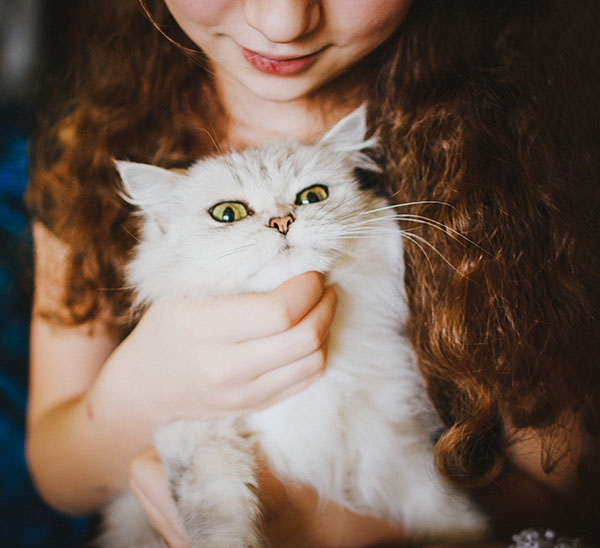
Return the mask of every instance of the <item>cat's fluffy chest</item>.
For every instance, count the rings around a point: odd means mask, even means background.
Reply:
[[[268,409],[247,417],[247,423],[258,439],[275,471],[283,476],[314,485],[319,481],[319,491],[345,505],[355,502],[348,499],[343,478],[358,473],[355,461],[358,447],[377,446],[395,435],[393,429],[405,422],[406,417],[415,417],[425,410],[426,401],[415,394],[423,394],[414,364],[414,359],[401,333],[404,306],[390,307],[390,300],[397,304],[404,301],[398,281],[399,268],[392,265],[393,252],[390,257],[379,257],[368,264],[387,282],[374,288],[366,272],[332,270],[331,281],[338,291],[338,309],[329,336],[327,369],[323,377],[306,390]],[[422,433],[431,432],[432,423],[422,422]],[[365,298],[365,284],[371,287],[370,296]],[[430,443],[425,433],[422,438],[424,444]]]

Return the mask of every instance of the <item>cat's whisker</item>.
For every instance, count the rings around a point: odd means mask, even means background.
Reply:
[[[380,238],[383,234],[356,234],[358,235],[354,235],[342,236],[337,239],[341,240],[361,240],[376,239]]]
[[[105,292],[112,292],[127,291],[131,291],[135,290],[135,287],[130,285],[131,286],[121,286],[112,288],[102,287],[97,289],[98,291]]]
[[[451,204],[445,202],[439,201],[417,201],[413,202],[407,202],[398,204],[394,204],[374,209],[361,212],[360,215],[366,215],[377,212],[405,207],[416,205],[431,204],[435,204],[442,205],[454,208]]]
[[[356,227],[363,223],[367,224],[380,222],[384,222],[391,219],[409,222],[418,222],[431,227],[436,228],[441,231],[446,232],[449,236],[457,241],[467,242],[485,252],[478,244],[463,234],[449,226],[435,219],[417,214],[405,213],[400,213],[395,215],[372,218],[364,221],[358,221],[351,224]],[[383,211],[393,210],[398,208],[415,205],[430,204],[436,204],[454,207],[452,204],[440,201],[422,200],[424,201],[407,202],[400,204],[396,204],[358,212],[338,220],[343,220],[355,216],[362,216]]]
[[[368,225],[357,226],[351,225],[336,233],[340,235],[357,234],[390,234],[397,233],[397,229],[386,226]]]
[[[383,222],[389,220],[398,220],[408,222],[420,223],[437,229],[445,233],[450,237],[463,245],[467,242],[472,245],[483,251],[486,251],[475,242],[463,234],[449,226],[441,222],[431,218],[415,214],[405,213],[401,214],[374,218],[358,222],[353,223],[349,226],[359,226],[369,224],[375,224],[379,222]]]
[[[332,246],[332,250],[340,254],[346,255],[351,257],[357,260],[361,259],[360,255],[350,250],[345,247],[337,246]]]
[[[434,269],[430,259],[426,251],[420,243],[414,239],[413,239],[415,235],[402,232],[402,236],[411,242],[417,247],[420,249],[428,263],[431,270],[433,271]]]
[[[251,248],[256,246],[255,242],[250,244],[247,244],[239,246],[235,248],[233,248],[215,257],[214,256],[214,261],[220,260],[221,259],[238,253],[245,249]]]
[[[350,230],[344,230],[338,234],[342,236],[352,234],[392,234],[397,233],[397,230],[391,228],[381,227],[357,227]]]
[[[426,257],[431,267],[432,267],[431,262],[422,246],[417,242],[419,242],[430,248],[433,251],[451,268],[460,275],[464,277],[465,275],[456,268],[447,257],[446,257],[432,244],[425,238],[419,235],[412,233],[401,231],[403,237],[407,239],[419,247]]]
[[[485,251],[477,243],[460,232],[441,222],[430,218],[419,215],[407,214],[402,214],[397,216],[397,219],[401,221],[412,222],[417,222],[439,229],[449,234],[448,235],[458,241],[462,240],[474,246],[483,251]]]
[[[353,210],[346,214],[340,217],[335,218],[336,223],[342,223],[348,220],[349,219],[354,219],[364,213],[364,209],[358,207],[354,210]]]
[[[432,269],[433,267],[426,250],[426,246],[433,251],[449,266],[460,275],[464,275],[432,244],[425,238],[406,230],[401,230],[401,236],[416,245],[423,253]],[[380,236],[395,233],[394,229],[375,228],[372,230],[368,228],[367,229],[352,231],[347,231],[342,234],[331,236],[331,240],[362,240],[379,238]],[[343,253],[354,256],[357,255],[344,248]]]
[[[392,229],[387,229],[383,227],[371,226],[364,226],[358,227],[352,230],[346,230],[337,234],[330,235],[330,239],[345,240],[360,240],[380,237],[380,236],[396,232]],[[410,241],[422,251],[431,266],[431,262],[426,251],[427,247],[437,254],[446,264],[459,274],[464,275],[431,243],[425,238],[419,235],[406,230],[400,230],[402,237]]]
[[[439,230],[446,233],[446,235],[463,245],[465,245],[465,240],[469,243],[478,247],[476,243],[460,233],[444,224],[428,218],[424,217],[404,215],[391,216],[385,217],[386,220],[397,220],[422,224]],[[376,223],[377,219],[370,219],[362,224],[369,224]],[[380,219],[384,221],[384,218]]]
[[[124,223],[121,227],[128,235],[132,237],[132,238],[136,243],[140,243],[141,242],[141,238],[135,234],[130,230],[129,230],[125,224]]]
[[[345,210],[348,206],[348,204],[338,204],[337,206],[331,207],[327,210],[322,212],[322,218],[326,220],[328,224],[336,223],[337,224],[343,223],[349,219],[355,219],[360,213],[363,209],[359,207],[339,217],[333,216],[338,208],[343,207]]]
[[[440,201],[415,201],[413,202],[407,202],[399,204],[395,204],[372,209],[369,210],[357,209],[344,216],[337,219],[339,221],[343,221],[349,218],[353,218],[357,216],[362,216],[380,212],[382,211],[395,209],[405,207],[417,205],[428,204],[433,204],[444,205],[450,207],[455,207],[450,204]]]
[[[257,245],[254,243],[239,246],[235,248],[230,249],[214,257],[211,257],[208,261],[201,264],[201,268],[205,268],[209,266],[222,259],[238,253],[246,249],[251,248]],[[191,255],[185,258],[197,261],[198,257]]]
[[[351,224],[356,225],[370,224],[372,223],[383,222],[391,220],[404,220],[419,221],[439,228],[455,234],[458,236],[465,238],[461,233],[453,229],[449,226],[441,222],[431,218],[415,214],[403,213],[404,214],[389,215],[376,217],[361,221],[357,221]]]

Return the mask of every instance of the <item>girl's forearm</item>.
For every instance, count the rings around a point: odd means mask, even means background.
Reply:
[[[92,426],[86,414],[85,405],[81,397],[63,403],[50,411],[29,427],[27,446],[27,456],[30,470],[39,492],[50,505],[61,511],[71,514],[82,514],[96,510],[112,496],[126,481],[126,464],[117,450],[111,450],[110,444],[103,444],[97,429]]]
[[[156,425],[136,408],[134,390],[122,386],[126,379],[110,374],[111,366],[118,367],[119,363],[113,363],[109,360],[100,376],[87,393],[60,403],[29,422],[27,440],[27,456],[30,469],[39,492],[50,505],[68,514],[82,514],[97,510],[127,484],[130,461],[153,442],[153,435]]]

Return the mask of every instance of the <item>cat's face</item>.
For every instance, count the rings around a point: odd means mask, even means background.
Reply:
[[[149,294],[160,293],[159,286],[180,289],[182,293],[197,295],[266,290],[297,274],[311,270],[326,272],[351,249],[354,233],[362,212],[381,206],[381,202],[359,188],[354,172],[358,162],[365,164],[364,158],[331,142],[321,142],[314,145],[283,143],[209,159],[197,163],[184,174],[169,172],[155,167],[130,164],[119,166],[128,190],[140,207],[144,217],[142,238],[130,270],[130,277],[136,286],[145,285]],[[141,177],[146,183],[135,185],[135,177]]]

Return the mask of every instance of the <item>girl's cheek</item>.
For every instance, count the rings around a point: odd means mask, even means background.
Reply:
[[[211,26],[216,26],[223,22],[231,11],[235,4],[242,4],[237,0],[164,0],[168,8],[177,20],[188,20],[196,24]]]

